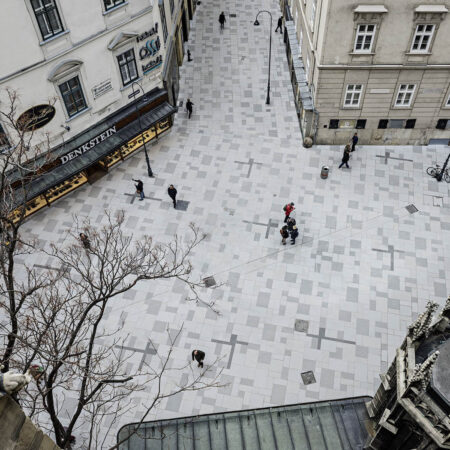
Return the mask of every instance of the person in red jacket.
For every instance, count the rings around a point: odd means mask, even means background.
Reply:
[[[295,209],[294,204],[293,202],[290,203],[284,206],[283,210],[285,211],[285,217],[284,222],[286,223],[292,211]]]

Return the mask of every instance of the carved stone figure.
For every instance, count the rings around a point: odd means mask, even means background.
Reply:
[[[23,388],[31,381],[32,377],[29,370],[24,374],[14,373],[8,372],[4,373],[0,373],[0,392],[6,393],[10,395],[14,394],[18,392]],[[3,369],[3,366],[0,368]]]
[[[412,340],[415,341],[419,338],[424,335],[427,337],[429,332],[429,328],[431,324],[434,313],[438,307],[437,303],[429,301],[424,312],[420,314],[414,323],[409,326],[409,334]]]

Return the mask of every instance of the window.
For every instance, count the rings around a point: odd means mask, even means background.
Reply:
[[[10,144],[7,136],[1,123],[0,124],[0,151],[4,150],[10,147]]]
[[[76,76],[59,85],[59,88],[64,101],[65,106],[69,117],[71,117],[83,110],[87,108],[81,84],[78,76]]]
[[[312,0],[311,5],[311,9],[310,24],[311,30],[314,31],[314,26],[316,10],[316,4],[317,0]]]
[[[344,106],[351,107],[358,107],[360,103],[360,101],[362,90],[362,85],[360,84],[349,84],[348,83],[344,102]]]
[[[329,128],[330,129],[337,129],[339,126],[339,120],[337,119],[330,119]]]
[[[386,129],[388,125],[389,121],[388,119],[381,119],[379,120],[378,129]]]
[[[450,94],[448,98],[447,97],[446,107],[450,107]]]
[[[419,24],[416,28],[415,34],[412,42],[411,51],[412,52],[420,53],[421,52],[425,53],[429,51],[430,46],[435,27],[435,25]]]
[[[127,85],[138,78],[134,51],[135,50],[131,49],[119,55],[117,58],[122,79],[123,86]]]
[[[43,39],[44,40],[48,39],[64,31],[62,24],[55,1],[56,0],[31,0],[31,4]]]
[[[310,62],[309,55],[307,55],[306,62],[305,73],[307,82],[309,80],[309,76]]]
[[[356,123],[356,128],[359,129],[365,129],[367,120],[365,119],[358,119]]]
[[[416,119],[407,119],[405,123],[405,129],[413,129],[415,127]]]
[[[357,29],[354,48],[354,52],[363,53],[367,52],[371,52],[375,34],[376,25],[372,24],[360,24]]]
[[[174,0],[170,0],[170,6],[171,16],[173,16],[174,10]]]
[[[442,129],[440,130],[450,129],[450,119],[438,119],[437,126],[436,124],[436,129]]]
[[[300,48],[300,53],[302,53],[303,37],[303,33],[301,29],[300,32],[300,40],[299,44]],[[449,98],[447,102],[448,104],[448,106],[450,106],[449,101],[450,103],[450,95]]]
[[[111,9],[124,3],[125,3],[125,0],[104,0],[105,11],[107,11]]]
[[[401,84],[398,91],[397,96],[395,103],[396,108],[397,107],[409,107],[411,104],[413,96],[415,89],[415,85],[413,84]]]
[[[401,129],[403,128],[408,129],[412,129],[415,127],[416,119],[382,119],[380,121],[379,119],[378,129],[385,129],[389,128],[396,129]]]
[[[164,1],[162,1],[159,5],[161,19],[163,32],[164,43],[166,42],[168,34],[166,19],[165,9],[164,5]]]

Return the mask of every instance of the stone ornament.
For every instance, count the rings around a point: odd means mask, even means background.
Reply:
[[[22,389],[31,381],[32,377],[29,370],[25,374],[13,373],[10,372],[0,373],[0,393],[5,393],[10,395],[18,393]],[[4,365],[0,367],[3,369]]]
[[[414,369],[414,371],[409,381],[411,383],[416,382],[420,382],[422,389],[426,390],[427,386],[430,382],[432,371],[433,366],[437,359],[439,355],[439,351],[436,351],[428,357],[422,364],[417,364]]]
[[[408,327],[409,332],[408,333],[412,340],[415,341],[419,338],[423,336],[427,337],[429,333],[429,328],[431,324],[434,312],[438,309],[438,303],[429,301],[424,312],[419,315],[415,322]]]

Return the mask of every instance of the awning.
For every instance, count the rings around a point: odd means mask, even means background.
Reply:
[[[26,193],[27,201],[45,192],[50,188],[81,172],[103,158],[141,133],[162,120],[170,116],[176,112],[177,108],[172,106],[167,101],[152,110],[142,115],[140,121],[143,128],[140,128],[138,119],[133,121],[81,156],[46,173],[31,182],[26,189]],[[19,189],[16,193],[15,204],[20,206],[23,202],[23,197]],[[84,137],[81,142],[91,139],[88,137]],[[96,135],[97,131],[92,135]],[[118,116],[115,116],[116,121]]]

